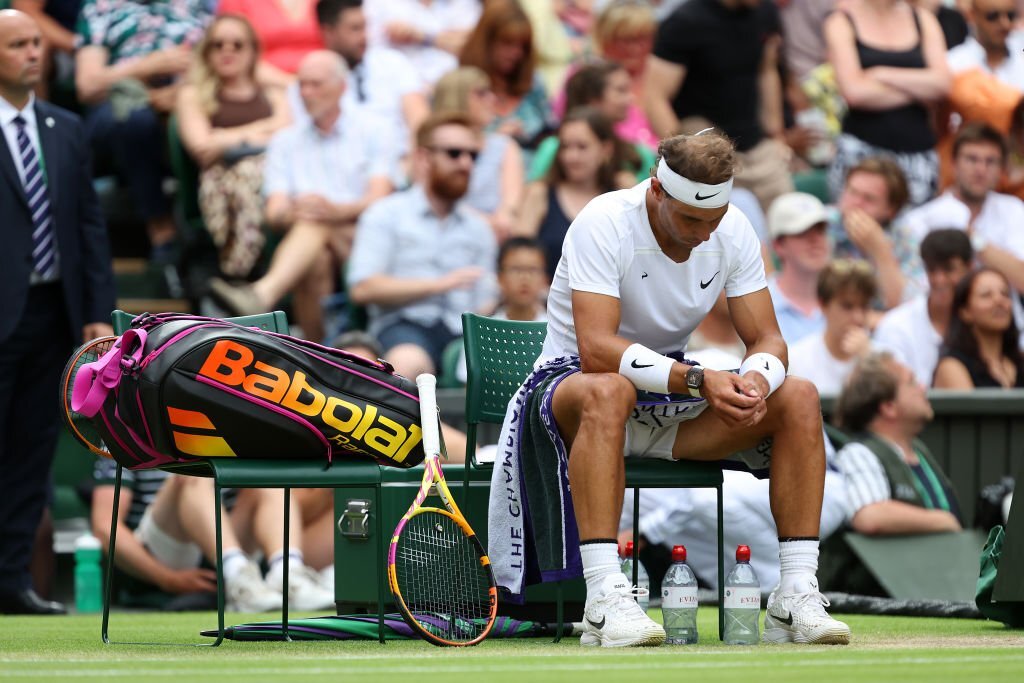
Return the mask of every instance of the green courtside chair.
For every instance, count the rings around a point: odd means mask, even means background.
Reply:
[[[190,463],[164,467],[167,471],[184,475],[210,477],[214,478],[217,593],[218,615],[218,635],[214,642],[195,644],[202,646],[219,646],[225,634],[225,604],[222,556],[221,496],[223,488],[284,488],[284,553],[289,550],[290,488],[330,488],[373,487],[374,510],[380,510],[381,477],[379,464],[366,460],[336,461],[329,466],[318,460],[209,458]],[[386,549],[380,515],[375,513],[374,553],[378,598],[378,615],[384,615],[384,553]],[[270,313],[229,319],[233,322],[274,332],[287,333],[289,327],[284,312],[276,311]],[[113,568],[113,563],[108,558],[102,620],[102,639],[110,645],[108,630]],[[119,465],[116,470],[115,489],[108,557],[114,558],[122,469]],[[128,328],[133,316],[117,309],[112,315],[112,323],[116,333],[120,334]],[[288,596],[285,590],[282,608],[283,640],[290,640],[288,632]],[[382,617],[379,623],[379,641],[384,643],[384,625]],[[284,566],[284,586],[288,580],[288,562]],[[148,644],[119,642],[115,644]]]
[[[470,469],[483,466],[474,461],[478,425],[482,423],[502,424],[507,404],[531,370],[541,350],[546,333],[546,323],[497,320],[465,312],[462,317],[468,376],[466,391],[467,451],[464,491],[468,491]],[[719,605],[724,604],[724,546],[722,489],[723,477],[720,467],[715,463],[627,458],[625,470],[626,488],[634,488],[634,538],[638,536],[639,504],[639,488],[715,488],[717,493]],[[559,585],[557,610],[559,626],[563,621],[562,593]],[[724,611],[719,609],[719,638],[724,633]],[[637,584],[638,564],[634,555],[632,583]]]

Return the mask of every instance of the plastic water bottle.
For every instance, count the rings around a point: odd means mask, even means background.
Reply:
[[[647,592],[638,596],[637,601],[640,607],[645,611],[648,609],[650,601],[649,590],[650,592],[650,579],[645,567],[638,558],[637,587],[645,590]],[[621,569],[629,581],[632,581],[633,571],[633,560],[634,542],[626,542]]]
[[[665,644],[695,644],[698,640],[697,623],[696,619],[698,606],[697,583],[695,576],[686,563],[686,548],[681,545],[675,545],[672,551],[672,564],[667,571],[662,583],[662,605],[663,623],[666,633]]]
[[[74,589],[76,612],[81,613],[96,613],[102,611],[102,572],[100,563],[101,557],[101,545],[99,539],[89,534],[85,534],[76,539],[75,546]]]
[[[749,562],[751,553],[748,545],[738,545],[736,552],[736,565],[726,578],[724,596],[724,643],[732,645],[754,645],[759,643],[759,623],[761,592],[759,581]]]

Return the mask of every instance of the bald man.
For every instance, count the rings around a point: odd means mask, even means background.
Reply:
[[[0,208],[4,249],[0,255],[0,418],[0,614],[63,614],[63,605],[41,599],[33,588],[28,566],[35,532],[50,495],[49,476],[60,423],[57,400],[60,375],[74,345],[113,332],[108,322],[115,298],[107,233],[93,188],[87,137],[78,116],[34,98],[33,89],[41,77],[42,41],[39,27],[29,15],[13,10],[0,11]]]
[[[233,315],[246,315],[268,311],[290,291],[293,295],[294,317],[306,338],[320,342],[324,335],[320,299],[332,293],[339,265],[347,259],[357,218],[370,204],[391,192],[394,159],[387,131],[380,130],[375,122],[359,112],[342,112],[341,97],[346,87],[348,68],[339,54],[321,49],[306,56],[297,72],[300,94],[308,118],[278,133],[269,144],[264,175],[265,213],[268,224],[287,233],[275,252],[268,274],[254,283],[236,286],[215,278],[211,284],[211,295]]]

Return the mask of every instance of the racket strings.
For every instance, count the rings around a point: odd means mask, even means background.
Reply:
[[[65,370],[65,375],[63,379],[63,404],[66,421],[74,436],[101,451],[108,451],[99,430],[91,419],[71,409],[71,399],[74,382],[79,370],[85,365],[96,361],[108,352],[117,340],[116,336],[92,341],[83,346],[77,355]]]
[[[491,610],[489,591],[490,582],[486,567],[481,565],[479,549],[455,521],[443,514],[428,511],[411,517],[401,535],[396,552],[396,571],[403,598],[413,616],[424,628],[449,641],[469,641],[480,635],[487,626]]]

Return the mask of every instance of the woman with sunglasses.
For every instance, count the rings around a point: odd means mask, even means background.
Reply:
[[[1019,348],[1017,327],[1014,321],[1010,287],[1004,276],[990,268],[982,268],[969,274],[957,284],[953,297],[953,314],[933,382],[934,388],[967,390],[979,387],[1010,388],[1024,388],[1024,359]]]
[[[626,145],[616,137],[610,120],[596,107],[580,107],[570,111],[563,120],[558,131],[557,155],[545,178],[528,186],[517,231],[517,235],[537,238],[545,248],[548,276],[552,278],[562,252],[562,245],[569,227],[577,215],[592,199],[606,192],[631,187],[634,183],[633,175],[621,171],[621,159]]]
[[[243,16],[247,18],[263,46],[263,50],[258,69],[260,81],[286,87],[294,79],[294,75],[303,57],[315,50],[323,48],[323,40],[314,10],[318,0],[219,0],[218,14]]]
[[[436,84],[433,99],[433,112],[465,114],[472,122],[483,143],[480,153],[474,160],[473,170],[465,202],[487,218],[499,242],[507,238],[513,229],[524,187],[524,166],[520,147],[510,136],[495,132],[486,132],[496,117],[495,108],[496,99],[488,75],[477,67],[460,67],[442,77]]]
[[[938,187],[938,161],[931,110],[948,96],[951,82],[943,34],[935,15],[901,0],[851,0],[825,20],[825,36],[830,61],[834,67],[839,89],[849,108],[842,122],[842,132],[837,141],[837,152],[829,171],[829,187],[833,196],[838,196],[848,169],[867,156],[890,156],[900,164],[910,187],[910,204],[915,207],[931,199]]]
[[[289,123],[289,113],[282,91],[261,87],[256,80],[255,73],[260,51],[254,30],[243,16],[221,15],[212,22],[200,44],[189,81],[179,92],[176,110],[181,139],[188,151],[200,165],[199,203],[204,222],[219,252],[220,269],[225,275],[241,278],[248,277],[263,251],[265,240],[262,228],[263,201],[261,191],[263,172],[263,149],[273,134]]]

